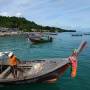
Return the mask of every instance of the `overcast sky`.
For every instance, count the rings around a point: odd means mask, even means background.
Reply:
[[[55,26],[65,28],[71,29],[72,27],[72,29],[77,28],[90,28],[90,0],[0,0],[0,15],[9,16],[21,16],[27,18],[29,20],[36,22],[37,24],[44,25]]]

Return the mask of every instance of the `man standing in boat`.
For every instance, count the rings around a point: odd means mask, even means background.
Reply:
[[[8,55],[9,59],[8,58],[8,63],[11,67],[11,72],[14,78],[17,78],[17,64],[20,63],[20,60],[16,58],[16,56],[12,53],[14,52],[10,52]]]

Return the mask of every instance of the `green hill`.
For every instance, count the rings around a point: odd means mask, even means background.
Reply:
[[[9,28],[18,28],[18,30],[23,31],[28,31],[29,32],[33,30],[42,31],[48,31],[53,32],[57,30],[57,31],[62,32],[69,32],[67,31],[72,32],[75,30],[66,30],[59,28],[55,27],[45,26],[39,25],[32,21],[30,21],[22,17],[14,17],[16,16],[11,17],[7,16],[9,17],[4,16],[0,16],[0,27]]]

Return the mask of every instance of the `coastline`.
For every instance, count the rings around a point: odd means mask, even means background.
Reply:
[[[12,31],[14,30],[10,31],[0,31],[0,36],[7,36],[18,35],[22,35],[29,34],[33,32],[34,32],[34,31],[30,32],[26,32],[20,31],[16,30],[18,31]],[[68,31],[59,32],[57,33],[69,32],[76,32],[73,30],[66,30]],[[56,33],[54,32],[45,32],[47,33]],[[35,31],[37,33],[39,32],[37,32]],[[42,31],[44,32],[46,31]]]
[[[11,31],[13,32],[0,32],[0,36],[9,36],[14,35],[25,34],[22,32],[17,32]]]

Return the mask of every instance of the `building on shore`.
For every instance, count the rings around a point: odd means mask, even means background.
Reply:
[[[0,27],[0,36],[11,35],[13,35],[22,34],[22,30],[21,32],[18,28],[6,28]]]

